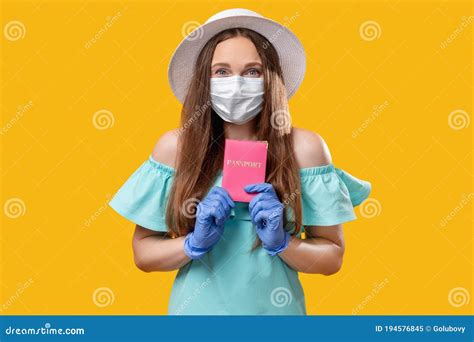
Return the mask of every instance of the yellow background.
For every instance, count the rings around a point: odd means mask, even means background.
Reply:
[[[178,126],[180,105],[172,94],[166,77],[169,58],[183,36],[183,30],[225,8],[246,7],[289,26],[306,48],[308,64],[305,81],[290,103],[294,125],[318,132],[328,143],[335,165],[374,185],[369,204],[356,209],[358,220],[345,225],[347,248],[343,269],[331,277],[301,274],[309,314],[469,314],[472,307],[472,126],[468,121],[472,115],[472,3],[465,1],[381,1],[377,2],[295,1],[168,1],[2,1],[1,82],[2,143],[1,288],[1,314],[164,314],[175,273],[143,273],[134,266],[131,243],[133,225],[106,206],[111,196],[147,157],[161,133]],[[93,125],[93,114],[104,109],[111,112],[115,124],[104,130]],[[24,24],[24,36],[18,40],[5,33],[5,26],[13,20]],[[375,21],[380,27],[374,40],[359,30],[366,21]],[[95,290],[106,287],[110,299],[100,306],[92,299]],[[450,121],[449,116],[453,111],[458,118]],[[19,207],[9,207],[19,198]]]

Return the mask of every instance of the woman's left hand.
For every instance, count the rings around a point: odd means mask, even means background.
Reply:
[[[288,246],[290,234],[284,230],[283,224],[284,206],[279,200],[277,195],[272,185],[268,183],[258,183],[245,186],[244,190],[249,193],[259,193],[249,202],[249,211],[253,224],[256,226],[257,234],[262,242],[263,248],[271,255],[275,255],[285,250]]]

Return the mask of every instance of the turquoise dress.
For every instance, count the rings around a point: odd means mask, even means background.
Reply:
[[[278,256],[270,256],[261,248],[251,251],[257,235],[248,212],[248,203],[237,202],[225,226],[224,234],[218,243],[201,259],[191,261],[179,269],[173,285],[167,313],[174,315],[306,315],[304,294],[297,272],[290,267]],[[326,226],[339,224],[357,219],[353,208],[367,198],[371,190],[371,183],[360,180],[331,164],[327,165],[300,169],[302,208],[302,220],[304,226]],[[134,172],[118,191],[109,203],[114,210],[127,219],[141,226],[154,231],[166,232],[165,213],[168,196],[173,180],[174,168],[158,162],[150,157]],[[222,174],[220,170],[214,184],[221,186]]]

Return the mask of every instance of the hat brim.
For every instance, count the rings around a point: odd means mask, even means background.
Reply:
[[[306,69],[306,59],[304,49],[297,37],[289,30],[284,26],[272,20],[262,17],[240,15],[220,19],[203,24],[183,39],[174,52],[168,67],[168,79],[173,92],[177,99],[182,103],[184,102],[194,70],[195,63],[198,55],[204,46],[213,36],[222,31],[227,29],[240,27],[253,30],[265,37],[275,48],[278,54],[288,97],[289,98],[295,93],[303,80]]]

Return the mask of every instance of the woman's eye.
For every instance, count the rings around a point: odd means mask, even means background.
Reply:
[[[246,74],[252,77],[260,77],[261,73],[260,70],[253,68],[254,69],[249,69]]]
[[[227,71],[224,69],[217,69],[214,73],[214,74],[219,76],[223,76],[227,75]]]

